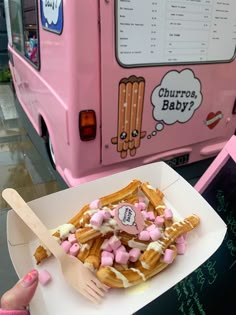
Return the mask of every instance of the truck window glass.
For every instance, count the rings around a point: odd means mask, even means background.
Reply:
[[[13,1],[9,1],[10,15],[11,20],[12,38],[13,47],[17,50],[22,54],[24,54],[24,41],[23,32],[22,17],[22,13],[21,0],[11,0]]]
[[[37,16],[36,1],[34,0],[23,0],[22,3],[23,26],[24,36],[24,43],[25,55],[31,62],[37,66],[39,66],[38,42],[38,25]]]
[[[8,38],[8,42],[12,47],[12,33],[10,21],[9,5],[10,0],[9,2],[9,0],[4,0],[5,12],[6,22],[7,32]]]
[[[25,57],[34,65],[38,68],[39,66],[39,56],[38,29],[38,19],[37,14],[36,0],[13,0],[9,2],[10,16],[11,21],[12,41],[13,46],[19,53]]]

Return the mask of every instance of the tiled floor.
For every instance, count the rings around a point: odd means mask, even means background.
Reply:
[[[23,122],[19,117],[15,106],[13,94],[9,85],[5,84],[0,86],[0,192],[7,187],[15,188],[22,196],[27,201],[29,201],[65,188],[61,182],[56,178],[55,173],[47,161],[43,159],[32,142],[27,132],[23,126]],[[17,277],[13,268],[8,254],[6,238],[6,221],[8,206],[2,198],[0,193],[0,296],[7,289],[17,281]]]
[[[52,168],[46,158],[42,158],[46,153],[43,142],[36,134],[31,125],[24,118],[24,114],[17,101],[15,101],[9,85],[0,85],[0,296],[17,281],[17,277],[13,267],[8,253],[6,237],[6,220],[8,207],[1,196],[1,192],[4,188],[9,187],[15,188],[22,196],[27,201],[29,201],[65,188],[68,188],[56,172]],[[212,160],[209,160],[203,163],[195,164],[177,169],[177,171],[187,180],[193,185],[209,165]],[[18,112],[21,114],[19,119]]]

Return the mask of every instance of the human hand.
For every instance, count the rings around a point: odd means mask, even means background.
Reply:
[[[1,308],[5,310],[24,310],[29,304],[35,293],[38,283],[38,271],[34,269],[33,269],[23,278],[17,282],[15,286],[8,291],[4,293],[4,294],[1,299]]]

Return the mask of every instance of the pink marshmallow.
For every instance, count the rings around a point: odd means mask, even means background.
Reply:
[[[171,209],[167,208],[164,210],[164,215],[166,220],[171,220],[173,217],[173,213]]]
[[[150,240],[150,236],[149,232],[144,230],[145,231],[141,231],[138,237],[140,239],[138,240],[149,241]]]
[[[137,209],[141,211],[146,210],[146,204],[145,203],[141,201],[141,202],[136,203],[134,204]]]
[[[79,253],[80,247],[78,243],[74,243],[76,244],[73,244],[69,251],[70,255],[75,256]]]
[[[96,227],[100,227],[102,225],[103,221],[103,216],[101,212],[99,212],[101,211],[97,212],[92,216],[90,220],[90,224]]]
[[[155,220],[155,216],[153,211],[148,211],[147,214],[147,219],[151,221],[154,221]]]
[[[69,234],[68,239],[68,241],[72,244],[76,243],[77,241],[75,234]]]
[[[178,243],[177,245],[176,243],[177,254],[182,255],[185,253],[186,247],[186,243]]]
[[[102,256],[101,259],[101,265],[104,266],[112,266],[113,264],[113,258],[109,256]]]
[[[109,220],[111,218],[111,214],[110,211],[102,210],[99,212],[102,213],[104,221],[105,220]]]
[[[102,205],[100,200],[99,199],[95,199],[97,200],[92,201],[89,206],[91,210],[92,209],[97,209],[101,207]]]
[[[129,257],[129,253],[122,251],[117,251],[117,252],[115,256],[115,260],[117,263],[126,265],[128,263]]]
[[[156,229],[150,231],[149,233],[152,240],[155,241],[161,238],[162,235],[159,229],[158,228],[154,228]]]
[[[154,224],[153,224],[149,226],[145,229],[150,232],[151,231],[155,229],[156,229],[156,225]]]
[[[167,264],[171,264],[173,262],[174,256],[174,251],[170,249],[166,249],[164,255],[163,259],[162,260],[163,262]]]
[[[143,201],[139,202],[139,207],[142,209],[140,210],[145,210],[146,209],[146,205],[145,202],[141,202]]]
[[[129,260],[132,262],[136,262],[141,254],[141,253],[140,249],[136,248],[134,248],[130,250],[129,253]]]
[[[157,216],[155,220],[155,224],[160,227],[163,225],[165,220],[164,219],[162,216]]]
[[[184,243],[185,243],[185,239],[183,235],[179,236],[178,239],[177,237],[175,241],[177,244]]]
[[[108,252],[104,250],[105,251],[101,251],[101,256],[109,256],[108,253],[112,254],[113,255],[111,252]]]
[[[113,251],[114,251],[121,246],[121,243],[118,237],[114,235],[109,239],[109,244],[111,247]]]
[[[101,256],[104,257],[112,257],[110,258],[114,259],[114,254],[110,252],[106,251],[102,251]]]
[[[66,253],[68,253],[70,249],[72,246],[72,244],[68,241],[66,240],[61,243],[61,247],[63,248]]]
[[[147,220],[148,218],[148,212],[146,211],[141,211],[142,217],[143,215],[144,220]]]
[[[119,251],[126,252],[126,249],[124,245],[122,245],[115,250],[115,254]]]
[[[46,285],[51,281],[51,277],[50,273],[46,270],[43,270],[39,272],[39,281],[42,285]]]
[[[102,250],[110,252],[112,251],[112,249],[109,243],[109,240],[107,239],[105,239],[102,244],[101,247]]]

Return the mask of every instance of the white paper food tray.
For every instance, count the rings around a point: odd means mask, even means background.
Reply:
[[[196,269],[216,251],[223,241],[226,231],[226,224],[194,188],[164,162],[159,162],[120,173],[49,195],[28,203],[50,230],[61,224],[65,223],[70,219],[86,204],[97,198],[107,195],[124,187],[133,179],[138,179],[144,182],[148,181],[152,186],[157,187],[165,194],[164,202],[182,217],[186,217],[194,213],[200,216],[201,221],[200,226],[189,233],[186,253],[177,257],[174,263],[168,268],[143,284],[132,288],[124,289],[111,289],[102,303],[98,305],[92,304],[66,284],[60,271],[59,266],[53,256],[40,266],[36,266],[33,253],[38,243],[34,235],[12,210],[8,211],[7,229],[8,247],[13,264],[19,277],[24,276],[31,268],[46,269],[52,274],[52,282],[46,286],[39,286],[30,306],[31,315],[44,315],[84,314],[91,315],[100,314],[104,315],[117,314],[130,315],[138,310],[162,294]]]

